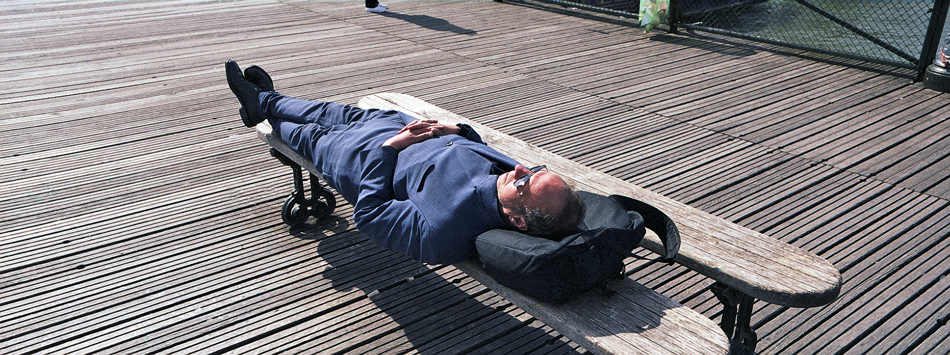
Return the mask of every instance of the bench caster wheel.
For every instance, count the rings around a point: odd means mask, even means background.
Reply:
[[[282,206],[281,215],[283,222],[293,227],[303,226],[311,215],[319,221],[330,216],[335,209],[336,205],[335,197],[330,191],[323,187],[318,178],[313,173],[309,173],[310,193],[311,198],[307,199],[302,167],[286,156],[272,147],[269,152],[283,164],[291,167],[293,171],[294,190]]]
[[[321,220],[330,216],[335,208],[335,199],[333,195],[330,191],[322,188],[314,192],[311,199],[306,199],[300,192],[295,192],[285,200],[281,210],[281,215],[283,222],[292,227],[296,227],[304,225],[310,216],[314,216],[317,220]]]
[[[311,214],[319,220],[325,219],[330,216],[335,209],[335,198],[331,192],[324,189],[322,189],[316,192],[310,207],[311,207]]]
[[[281,215],[283,222],[293,227],[301,226],[305,223],[310,215],[307,206],[299,204],[295,195],[291,195],[284,203],[281,211]]]

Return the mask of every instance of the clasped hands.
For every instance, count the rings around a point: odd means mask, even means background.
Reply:
[[[418,120],[408,124],[404,127],[394,136],[383,143],[383,146],[390,146],[398,150],[402,150],[411,145],[435,137],[453,134],[458,134],[461,130],[459,126],[442,124],[435,120]]]

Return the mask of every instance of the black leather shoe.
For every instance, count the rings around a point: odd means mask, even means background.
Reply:
[[[269,74],[257,65],[252,65],[244,70],[244,76],[246,80],[259,87],[263,91],[274,91],[274,87],[273,82]]]
[[[228,60],[225,64],[225,70],[229,87],[238,99],[242,107],[239,111],[243,122],[248,127],[253,127],[265,120],[260,111],[258,100],[259,94],[262,90],[257,86],[246,80],[238,64],[232,60]]]

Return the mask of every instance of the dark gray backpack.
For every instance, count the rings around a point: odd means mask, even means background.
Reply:
[[[594,288],[610,278],[623,277],[625,257],[633,256],[632,250],[638,246],[645,233],[644,227],[649,228],[659,235],[666,249],[665,255],[653,260],[672,262],[679,248],[679,234],[672,220],[656,208],[635,199],[614,195],[609,197],[581,191],[579,193],[587,206],[587,215],[579,227],[579,232],[557,241],[529,236],[516,231],[499,229],[486,232],[476,238],[476,247],[483,269],[500,284],[542,301],[553,303],[561,303],[578,293]]]

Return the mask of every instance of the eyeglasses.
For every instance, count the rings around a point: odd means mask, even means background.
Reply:
[[[517,179],[512,183],[518,190],[520,196],[522,194],[521,187],[528,183],[529,179],[536,173],[546,169],[546,165],[539,165],[541,166],[536,166],[529,169],[529,173],[522,176]]]
[[[523,198],[522,186],[528,183],[528,182],[533,175],[541,171],[546,169],[545,165],[529,168],[529,173],[522,176],[515,180],[513,184],[516,188],[518,192],[519,199],[521,203],[521,207],[520,209],[521,213],[525,213],[526,209]]]

